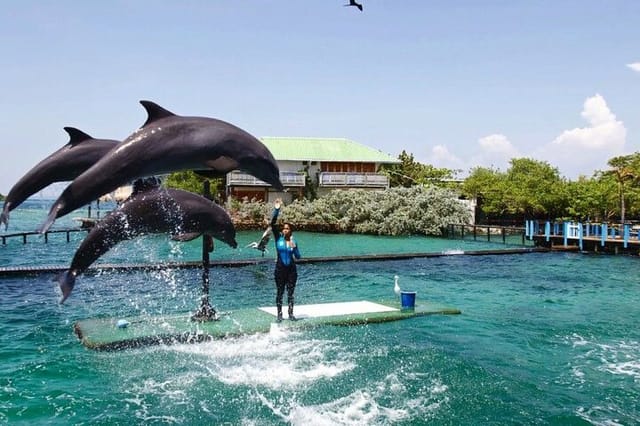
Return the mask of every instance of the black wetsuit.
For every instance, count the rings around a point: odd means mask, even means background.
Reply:
[[[276,303],[278,315],[278,319],[282,319],[282,307],[284,291],[286,286],[287,291],[288,305],[288,313],[289,317],[293,318],[294,292],[297,280],[297,270],[295,260],[301,257],[298,247],[292,248],[288,247],[284,238],[280,233],[280,228],[277,223],[279,209],[274,209],[271,224],[272,230],[274,235],[277,257],[274,275],[277,289],[276,298]]]

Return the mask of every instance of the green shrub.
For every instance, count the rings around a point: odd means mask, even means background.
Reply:
[[[471,214],[453,191],[433,186],[416,186],[409,188],[397,187],[382,191],[371,191],[358,189],[336,190],[327,195],[313,201],[297,200],[283,208],[280,219],[293,223],[297,229],[322,230],[337,232],[384,235],[440,235],[449,223],[469,223]],[[234,200],[229,204],[233,216],[247,220],[256,220],[258,225],[270,218],[273,206],[262,202],[241,202]]]

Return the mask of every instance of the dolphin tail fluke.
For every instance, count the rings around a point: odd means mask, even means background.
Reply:
[[[59,274],[56,279],[58,281],[60,289],[62,293],[61,298],[59,302],[61,304],[69,297],[75,285],[76,275],[69,270],[68,270]]]

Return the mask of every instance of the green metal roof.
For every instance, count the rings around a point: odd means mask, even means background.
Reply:
[[[288,160],[299,161],[353,162],[398,163],[401,161],[383,152],[345,138],[319,138],[297,137],[263,137],[259,138],[271,152],[276,160],[284,161]]]

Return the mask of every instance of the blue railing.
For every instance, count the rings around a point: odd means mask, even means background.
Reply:
[[[544,227],[541,227],[539,222],[535,220],[527,220],[525,223],[525,239],[533,240],[534,236],[538,236],[543,235],[548,243],[552,237],[563,237],[564,246],[568,244],[569,240],[578,240],[579,248],[583,249],[583,241],[585,238],[592,239],[599,239],[601,246],[605,247],[607,240],[622,240],[624,248],[628,248],[629,241],[639,241],[638,231],[634,230],[630,224],[616,225],[612,225],[605,223],[584,223],[571,221],[559,222],[553,222],[548,221],[544,222]]]

